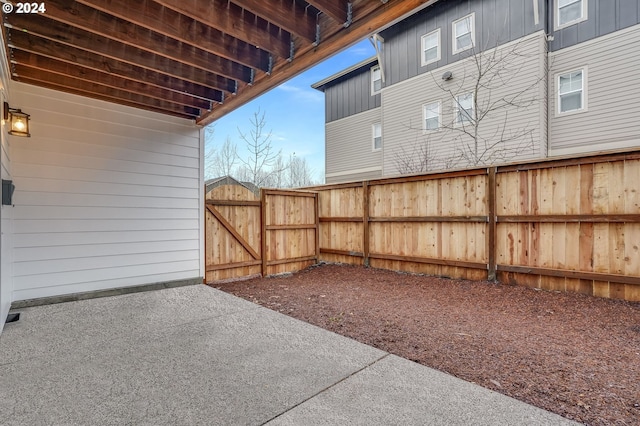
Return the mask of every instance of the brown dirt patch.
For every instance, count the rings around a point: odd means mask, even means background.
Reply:
[[[640,425],[640,304],[598,298],[577,294],[541,291],[515,286],[403,274],[389,271],[342,265],[325,265],[311,268],[288,277],[251,279],[246,281],[217,284],[213,286],[264,306],[378,348],[589,425]]]

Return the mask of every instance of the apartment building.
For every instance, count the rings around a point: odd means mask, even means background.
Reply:
[[[377,55],[312,85],[325,93],[326,117],[326,183],[339,182],[418,172],[495,164],[530,159],[640,147],[640,17],[640,3],[636,0],[439,0],[375,35],[379,46]]]

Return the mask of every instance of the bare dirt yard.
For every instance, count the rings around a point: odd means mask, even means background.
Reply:
[[[322,265],[305,270],[288,277],[262,278],[212,285],[217,288],[293,317],[433,368],[589,425],[640,425],[640,304],[598,298],[577,294],[550,292],[508,285],[420,276],[345,265]]]

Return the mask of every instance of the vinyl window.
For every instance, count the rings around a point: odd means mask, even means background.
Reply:
[[[376,94],[377,93],[381,90],[382,86],[382,76],[379,64],[378,66],[371,67],[371,90],[372,94]]]
[[[440,42],[440,29],[438,29],[422,36],[421,38],[422,56],[421,63],[423,67],[427,65],[438,61],[441,59]]]
[[[557,83],[558,89],[558,113],[564,113],[583,110],[585,106],[585,73],[584,69],[578,70],[558,75]]]
[[[425,131],[432,130],[436,130],[440,128],[440,123],[441,105],[439,101],[423,105],[424,129]]]
[[[558,29],[575,24],[587,19],[587,0],[555,0],[556,8],[555,12],[556,20],[556,29]]]
[[[452,37],[453,45],[453,55],[473,47],[475,44],[475,14],[473,13],[451,23],[452,24],[453,38]]]
[[[474,118],[474,98],[473,93],[467,93],[460,95],[456,96],[455,109],[455,123],[458,124],[471,123]]]
[[[374,123],[372,126],[372,150],[375,151],[382,149],[382,130],[381,123]]]

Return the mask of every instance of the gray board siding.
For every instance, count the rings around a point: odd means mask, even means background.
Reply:
[[[452,55],[452,22],[471,13],[475,13],[475,23],[476,45],[479,50],[486,50],[533,33],[545,28],[546,0],[538,0],[539,20],[537,26],[534,21],[534,9],[532,0],[452,0],[438,2],[426,8],[400,23],[381,33],[385,40],[382,59],[386,78],[385,87],[458,61],[469,55],[469,51]],[[421,66],[421,37],[437,28],[441,28],[441,60],[425,66]]]
[[[587,7],[587,20],[578,23],[562,29],[554,31],[554,0],[549,0],[549,34],[553,35],[553,40],[549,44],[549,50],[554,51],[575,45],[640,23],[640,0],[588,0]]]
[[[325,122],[330,122],[376,108],[380,107],[381,98],[380,94],[371,95],[371,87],[370,70],[374,63],[370,66],[366,66],[355,73],[335,84],[329,85],[325,88]]]

